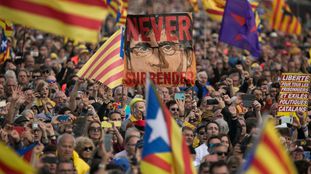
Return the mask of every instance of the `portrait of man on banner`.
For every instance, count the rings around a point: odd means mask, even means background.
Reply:
[[[149,73],[151,78],[157,85],[164,86],[180,86],[193,84],[195,79],[196,70],[192,39],[192,22],[191,15],[187,13],[179,13],[177,14],[151,15],[128,15],[127,19],[125,39],[125,64],[124,81],[126,85],[131,86],[144,85],[146,74]]]

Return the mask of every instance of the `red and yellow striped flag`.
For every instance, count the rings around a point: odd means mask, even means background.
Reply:
[[[120,4],[121,6],[120,0],[104,0],[105,4],[106,4],[111,15],[115,18],[117,17],[117,14],[119,10]]]
[[[298,19],[291,11],[287,3],[283,0],[274,0],[272,3],[272,8],[269,21],[270,25],[271,28],[276,30],[281,31],[288,34],[301,34],[301,25]]]
[[[246,161],[243,165],[242,169],[242,173],[247,174],[297,174],[297,172],[294,164],[286,150],[281,143],[279,135],[275,127],[274,122],[271,118],[270,120],[266,120],[264,127],[258,142],[254,147],[247,155]]]
[[[104,0],[104,1],[108,7],[108,9],[111,15],[116,19],[117,25],[122,25],[124,26],[126,22],[127,13],[128,9],[128,0]]]
[[[124,70],[123,60],[120,55],[121,49],[122,32],[120,28],[119,30],[114,33],[95,53],[86,63],[80,70],[77,75],[82,78],[93,79],[101,82],[106,85],[111,89],[117,86],[122,84],[123,76],[123,68]]]
[[[36,173],[34,168],[20,157],[10,148],[4,144],[0,142],[0,174],[32,174]]]
[[[213,20],[221,22],[224,13],[224,9],[226,4],[226,0],[202,0],[202,2],[203,6],[209,17]],[[250,2],[251,6],[253,11],[255,11],[258,5],[258,2]]]
[[[103,20],[108,13],[107,7],[103,1],[99,0],[13,0],[0,0],[0,14],[1,18],[20,24],[35,28],[47,32],[53,33],[58,35],[65,36],[78,41],[85,41],[94,43],[98,41],[99,31]]]

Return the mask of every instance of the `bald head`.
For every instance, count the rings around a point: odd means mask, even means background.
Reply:
[[[58,156],[60,160],[70,160],[72,157],[74,147],[75,143],[75,138],[70,134],[64,134],[59,137],[58,136],[57,143],[57,148]]]
[[[57,140],[57,145],[61,144],[62,143],[66,140],[72,140],[73,143],[75,143],[75,139],[73,135],[65,133],[65,134],[60,135]]]

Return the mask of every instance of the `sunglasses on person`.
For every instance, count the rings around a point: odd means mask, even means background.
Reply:
[[[48,83],[51,84],[56,82],[56,80],[47,80]]]
[[[89,147],[84,147],[84,149],[83,150],[87,152],[93,151],[93,147],[91,146]]]
[[[219,156],[225,155],[226,157],[228,153],[226,152],[219,152],[221,151],[215,153]]]
[[[32,78],[35,79],[40,78],[40,75],[33,75]]]
[[[91,126],[90,131],[95,132],[100,132],[101,130],[101,128],[99,127],[92,127]]]

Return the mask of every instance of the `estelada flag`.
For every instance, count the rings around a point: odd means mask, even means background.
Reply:
[[[0,46],[0,64],[4,63],[9,57],[10,55],[10,47],[9,47],[7,38],[4,31],[3,33],[2,31]]]
[[[189,149],[182,135],[181,130],[174,119],[171,115],[167,108],[161,103],[158,97],[154,86],[147,82],[146,94],[147,106],[146,123],[145,128],[144,143],[144,147],[142,152],[141,169],[142,173],[149,174],[192,174],[196,173],[191,156],[190,155]]]
[[[243,164],[240,173],[247,174],[297,174],[297,172],[294,164],[290,157],[285,148],[281,143],[280,136],[275,127],[274,120],[272,119],[267,119],[264,124],[262,132],[253,148],[249,151],[247,155],[246,160]]]
[[[31,162],[31,159],[33,155],[33,150],[38,144],[36,143],[34,143],[30,145],[21,149],[17,150],[17,152],[21,157],[22,155],[23,159],[27,161],[27,162]]]
[[[28,163],[25,161],[19,156],[10,148],[1,142],[0,143],[0,173],[11,174],[32,174],[36,173],[34,168]]]

